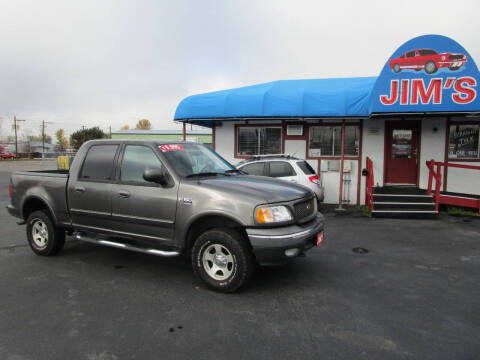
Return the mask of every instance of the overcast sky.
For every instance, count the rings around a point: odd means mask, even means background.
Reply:
[[[191,94],[283,79],[362,76],[377,76],[389,56],[404,42],[415,36],[434,33],[449,36],[462,44],[476,61],[480,61],[480,0],[446,1],[368,1],[236,0],[212,0],[126,1],[114,0],[48,1],[0,0],[0,116],[2,120],[1,136],[9,135],[13,114],[28,121],[21,124],[23,132],[37,133],[41,120],[49,121],[47,132],[51,134],[58,128],[64,128],[69,133],[83,126],[100,126],[106,131],[111,124],[113,131],[128,123],[132,128],[140,118],[150,119],[154,129],[179,128],[172,122],[175,109],[181,99]]]

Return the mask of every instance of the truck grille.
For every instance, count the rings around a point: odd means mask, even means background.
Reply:
[[[314,202],[314,198],[305,201],[303,201],[294,205],[295,217],[298,222],[302,222],[308,220],[309,217],[313,214],[315,209]]]

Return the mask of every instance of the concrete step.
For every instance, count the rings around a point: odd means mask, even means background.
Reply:
[[[403,210],[393,209],[384,209],[380,210],[372,210],[372,217],[381,218],[398,218],[421,219],[438,219],[438,211],[432,210],[433,211],[427,210],[411,210],[407,209]]]
[[[408,202],[413,203],[433,203],[433,199],[431,195],[422,195],[418,194],[414,195],[406,194],[385,194],[373,194],[374,202],[397,202],[404,203]]]
[[[387,209],[396,210],[418,210],[435,211],[435,203],[431,202],[378,202],[374,201],[374,210],[383,210]]]

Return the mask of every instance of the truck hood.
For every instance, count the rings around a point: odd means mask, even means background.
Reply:
[[[251,198],[259,204],[264,203],[269,203],[284,202],[293,200],[308,196],[312,192],[308,189],[303,187],[286,181],[278,180],[269,177],[237,175],[235,176],[230,176],[200,179],[198,180],[199,184],[223,192],[228,193],[234,201],[236,196]]]

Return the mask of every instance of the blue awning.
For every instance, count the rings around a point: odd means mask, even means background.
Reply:
[[[215,119],[255,117],[261,118],[272,117],[369,117],[370,96],[377,77],[359,77],[352,78],[313,79],[301,80],[283,80],[250,86],[190,96],[181,101],[176,110],[175,120],[188,122],[210,127]]]

